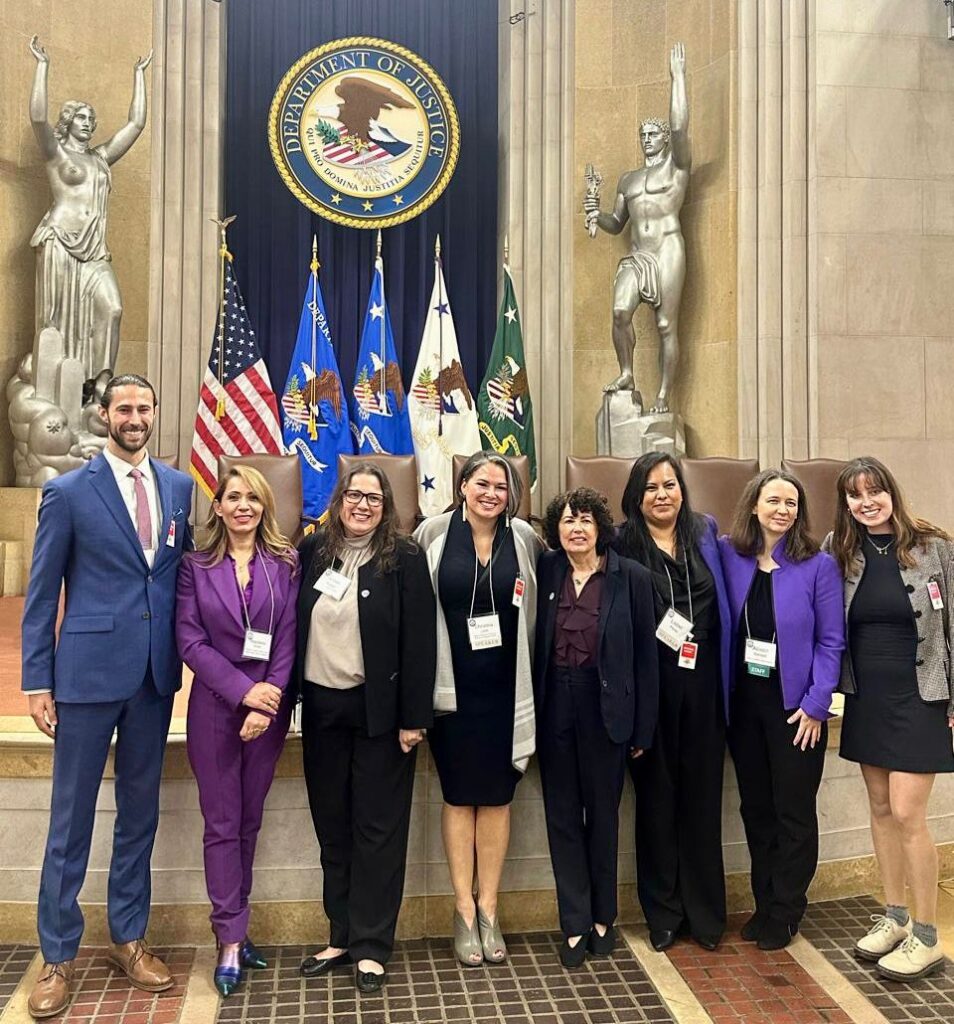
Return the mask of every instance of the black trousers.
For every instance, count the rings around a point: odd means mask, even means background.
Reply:
[[[610,741],[601,717],[599,676],[596,669],[554,669],[549,674],[546,700],[538,724],[537,745],[550,853],[556,884],[561,930],[568,936],[586,933],[595,922],[611,925],[617,916],[618,809],[623,786],[626,745]]]
[[[319,844],[324,880],[323,901],[330,924],[330,945],[348,949],[354,960],[372,959],[383,964],[390,958],[403,894],[416,750],[404,755],[399,746],[397,730],[370,738],[367,731],[364,687],[339,691],[305,682],[302,697],[302,734],[304,773],[312,817]]]
[[[821,740],[813,750],[792,746],[797,726],[786,723],[792,712],[784,708],[779,681],[739,674],[733,696],[729,742],[738,781],[742,817],[751,858],[751,883],[757,911],[789,924],[798,924],[807,906],[807,890],[816,871],[818,856],[818,827],[815,802],[823,772],[828,724],[823,724]]]
[[[717,664],[701,665],[695,670],[680,669],[661,658],[659,720],[652,747],[629,765],[635,789],[637,892],[650,930],[677,930],[684,924],[695,937],[717,940],[725,932],[726,904],[721,834],[723,773],[725,753],[725,718]]]

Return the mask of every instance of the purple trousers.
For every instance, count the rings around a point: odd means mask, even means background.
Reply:
[[[292,703],[288,697],[283,699],[277,716],[265,733],[251,741],[241,741],[239,733],[249,709],[235,710],[197,681],[191,689],[187,719],[187,748],[189,760],[198,785],[200,807],[204,818],[204,861],[207,890],[213,908],[210,918],[216,938],[222,943],[242,942],[247,936],[255,847],[262,820],[264,804],[291,719]]]

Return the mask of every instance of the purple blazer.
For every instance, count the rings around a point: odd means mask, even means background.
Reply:
[[[194,552],[183,559],[179,569],[176,604],[176,638],[179,656],[193,670],[196,682],[208,688],[237,711],[252,684],[265,681],[285,690],[289,681],[295,656],[296,634],[296,605],[300,582],[300,572],[284,561],[260,551],[255,557],[253,591],[248,613],[253,629],[268,630],[271,613],[270,591],[262,570],[266,567],[274,596],[274,619],[270,661],[265,662],[242,659],[246,628],[232,561],[227,558],[215,566],[204,567],[202,553]]]
[[[778,667],[785,710],[799,707],[813,719],[828,719],[832,694],[838,683],[845,639],[842,577],[834,559],[822,552],[795,564],[785,556],[783,538],[772,551],[779,568],[773,572],[773,597],[778,649]],[[735,662],[740,618],[757,569],[757,558],[739,554],[724,535],[719,541],[732,618],[733,666]]]

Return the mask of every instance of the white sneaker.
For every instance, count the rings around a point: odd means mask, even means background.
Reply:
[[[944,954],[939,941],[933,946],[927,946],[914,935],[910,935],[897,948],[880,959],[877,964],[877,969],[880,974],[893,980],[904,981],[919,979],[944,968]]]
[[[855,944],[854,951],[857,956],[870,961],[878,961],[911,935],[912,925],[910,917],[906,925],[900,925],[893,919],[884,915],[872,915],[871,920],[875,922],[867,934]]]

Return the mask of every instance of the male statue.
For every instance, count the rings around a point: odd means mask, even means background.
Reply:
[[[596,226],[613,235],[621,233],[628,220],[631,224],[631,253],[620,261],[614,282],[613,341],[621,374],[603,389],[607,391],[634,391],[633,357],[636,340],[632,322],[637,306],[644,301],[653,307],[660,340],[659,354],[660,386],[652,413],[667,413],[678,360],[678,319],[686,266],[684,241],[679,220],[688,185],[691,160],[688,132],[689,111],[686,92],[684,44],[676,43],[670,54],[671,90],[669,123],[650,118],[640,124],[640,139],[646,166],[626,172],[619,181],[613,213],[600,212],[598,190],[590,189],[584,202],[585,223],[592,237]]]

